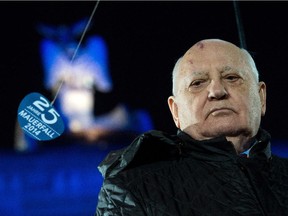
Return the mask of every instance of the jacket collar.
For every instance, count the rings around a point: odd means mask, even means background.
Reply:
[[[179,130],[177,135],[182,141],[182,145],[185,152],[191,154],[195,157],[199,159],[217,161],[228,160],[239,157],[234,148],[233,144],[227,140],[224,136],[202,141],[195,140],[186,133],[180,130]],[[270,159],[271,155],[271,150],[270,141],[271,137],[269,133],[263,129],[260,128],[257,134],[254,138],[255,140],[255,144],[251,148],[249,152],[249,158]]]
[[[211,161],[222,161],[234,159],[239,157],[236,152],[232,143],[227,141],[225,137],[220,137],[203,141],[198,141],[192,138],[183,131],[179,131],[177,135],[171,135],[161,131],[152,130],[140,135],[128,146],[122,149],[110,152],[103,161],[99,164],[98,169],[104,177],[115,175],[124,169],[128,169],[146,164],[153,163],[158,161],[173,160],[190,155],[200,160]],[[257,143],[250,149],[250,158],[255,158],[263,160],[267,160],[271,157],[270,136],[266,131],[260,129],[256,137]]]

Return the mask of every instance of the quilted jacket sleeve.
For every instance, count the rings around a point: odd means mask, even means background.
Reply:
[[[146,215],[140,204],[132,194],[132,193],[123,186],[119,181],[112,178],[107,178],[104,182],[101,188],[98,198],[98,203],[95,216],[136,216],[134,215],[140,216],[144,216]]]

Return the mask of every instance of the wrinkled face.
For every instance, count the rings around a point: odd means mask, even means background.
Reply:
[[[258,83],[255,75],[252,71],[252,66],[247,53],[230,43],[216,40],[206,40],[198,43],[188,50],[181,60],[174,80],[174,96],[169,97],[168,102],[176,126],[190,135],[195,139],[201,140],[223,136],[236,136],[243,135],[252,137],[257,133],[260,123],[261,115],[264,115],[266,107],[266,85],[262,82]]]

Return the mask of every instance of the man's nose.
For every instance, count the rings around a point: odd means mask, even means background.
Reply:
[[[212,80],[209,85],[208,88],[208,98],[211,100],[218,100],[227,98],[228,94],[228,93],[225,87],[221,82],[222,81],[216,81]]]

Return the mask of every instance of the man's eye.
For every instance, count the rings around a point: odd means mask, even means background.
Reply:
[[[196,80],[192,82],[191,85],[191,86],[195,87],[199,86],[205,82],[205,80]]]
[[[231,82],[239,80],[240,77],[235,75],[228,75],[230,76],[226,76],[225,79],[229,81],[233,81]]]

